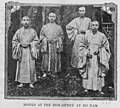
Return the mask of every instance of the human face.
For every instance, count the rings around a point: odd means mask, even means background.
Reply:
[[[78,12],[79,12],[80,17],[84,17],[85,13],[85,7],[80,7]]]
[[[51,23],[54,23],[56,19],[56,14],[54,13],[50,13],[48,18]]]
[[[21,23],[22,23],[24,27],[29,27],[30,23],[30,18],[26,16],[24,18],[23,16]]]
[[[99,23],[97,21],[93,21],[92,24],[92,31],[95,32],[97,31],[99,27]]]

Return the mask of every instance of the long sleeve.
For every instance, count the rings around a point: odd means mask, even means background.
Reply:
[[[86,36],[82,36],[84,37],[81,37],[81,39],[79,43],[79,50],[78,48],[79,52],[79,59],[78,68],[80,68],[84,67],[85,63],[86,65],[87,55],[89,51],[88,46],[89,44]]]
[[[87,66],[88,64],[87,59],[87,55],[89,52],[88,46],[89,44],[87,39],[84,35],[82,38],[81,36],[81,39],[79,43],[79,47],[78,51],[79,49],[78,53],[79,51],[78,56],[78,63],[77,68],[79,68],[79,72],[83,78],[87,78],[88,72],[89,71],[86,71]]]
[[[62,39],[64,39],[64,36],[62,28],[60,26],[59,33],[59,37]]]
[[[109,68],[109,60],[111,55],[109,47],[109,43],[105,35],[103,33],[102,40],[100,49],[99,53],[100,51],[99,57],[100,55],[100,63],[104,65],[104,67],[105,65],[108,70]]]
[[[77,30],[77,26],[76,21],[74,18],[66,27],[66,31],[69,39],[71,40],[75,40],[74,39],[77,34],[76,35],[75,30]]]
[[[63,50],[63,41],[64,37],[62,28],[60,26],[59,34],[57,42],[57,52],[62,52]]]
[[[35,43],[35,45],[38,41],[38,37],[37,34],[35,30],[32,30],[33,39],[32,40],[30,43]]]
[[[20,60],[22,56],[22,53],[19,40],[18,35],[19,37],[19,30],[17,30],[13,37],[12,42],[12,55],[13,59],[18,60]]]
[[[35,30],[34,29],[32,35],[33,33],[33,39],[30,43],[31,49],[31,55],[33,59],[37,59],[37,54],[38,56],[39,49],[37,49],[37,46],[38,38],[37,34]]]
[[[39,39],[41,42],[45,37],[45,28],[43,24],[43,27],[41,29]]]
[[[88,30],[90,30],[92,25],[92,23],[91,19],[89,19],[89,23]]]
[[[45,27],[43,26],[40,32],[40,37],[39,41],[41,48],[40,47],[41,51],[42,52],[47,52],[47,39],[45,35]]]
[[[19,43],[20,45],[19,39],[18,41],[19,30],[17,30],[13,37],[12,42],[12,49],[13,49],[17,46],[18,46]]]

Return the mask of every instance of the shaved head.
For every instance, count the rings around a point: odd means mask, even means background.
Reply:
[[[95,27],[97,27],[98,30],[99,26],[99,22],[97,21],[93,21],[92,24],[93,29]]]
[[[93,21],[92,24],[92,30],[94,34],[96,33],[99,27],[99,22],[97,21]]]
[[[56,14],[54,12],[50,12],[48,18],[50,22],[50,23],[54,23],[56,19]]]
[[[21,21],[21,23],[25,28],[26,26],[26,28],[30,26],[30,18],[28,16],[24,16]]]
[[[49,15],[50,16],[55,16],[56,18],[56,14],[54,12],[50,12]]]
[[[85,7],[83,6],[78,8],[80,9],[78,10],[84,10],[85,12]]]
[[[23,20],[24,19],[29,19],[29,20],[31,19],[27,16],[25,16],[21,19]]]
[[[96,24],[99,25],[99,22],[97,21],[92,21],[92,24]]]
[[[79,11],[78,11],[80,15],[80,17],[84,17],[85,13],[86,12],[85,7],[79,7]]]

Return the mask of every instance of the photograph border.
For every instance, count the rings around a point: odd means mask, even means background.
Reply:
[[[55,6],[68,5],[73,6],[86,5],[84,6],[91,5],[97,5],[101,6],[105,5],[105,3],[101,4],[50,4],[42,3],[44,4],[40,3],[26,3],[12,2],[9,2],[5,3],[5,52],[4,50],[5,54],[5,64],[4,66],[5,70],[4,83],[5,81],[4,88],[4,94],[5,92],[4,97],[6,99],[18,99],[22,100],[26,99],[25,100],[29,99],[42,100],[98,100],[102,101],[106,100],[110,101],[108,100],[113,101],[111,100],[116,101],[117,99],[117,85],[118,81],[117,76],[118,75],[117,68],[117,44],[118,34],[117,36],[118,29],[117,31],[118,27],[118,7],[115,3],[111,2],[113,3],[107,3],[107,5],[111,4],[115,6],[116,10],[116,20],[114,36],[115,36],[114,39],[114,90],[115,88],[114,93],[114,97],[55,97],[57,96],[52,97],[46,96],[48,97],[38,96],[8,96],[7,93],[8,85],[7,81],[8,75],[8,35],[7,35],[10,22],[8,21],[10,12],[10,10],[8,10],[8,6]]]

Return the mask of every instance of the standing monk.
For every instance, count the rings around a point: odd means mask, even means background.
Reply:
[[[51,72],[53,76],[56,73],[61,71],[61,53],[63,50],[63,45],[62,41],[63,37],[63,32],[61,26],[57,25],[55,22],[56,18],[56,14],[52,12],[50,13],[49,14],[49,18],[48,16],[49,22],[49,23],[45,25],[43,25],[43,26],[40,33],[41,50],[41,51],[43,55],[42,60],[42,65],[41,67],[43,72],[48,71],[46,72]],[[43,77],[44,77],[47,75],[44,73]]]
[[[36,42],[37,44],[38,39],[36,31],[30,27],[30,18],[28,16],[24,16],[22,19],[21,23],[23,26],[22,28],[18,29],[13,37],[12,44],[13,52],[12,56],[14,60],[15,58],[17,61],[16,78],[15,80],[19,82],[20,82],[20,86],[19,84],[18,87],[22,87],[23,85],[23,83],[30,83],[29,87],[34,88],[33,83],[37,81],[36,76],[35,64],[35,60],[37,57]]]
[[[80,73],[83,78],[83,87],[85,88],[85,92],[87,92],[89,90],[95,90],[93,91],[100,90],[98,91],[102,94],[104,93],[101,91],[103,86],[105,85],[104,80],[104,76],[105,78],[106,73],[109,69],[109,63],[110,55],[111,55],[109,47],[109,43],[105,35],[102,33],[98,31],[99,25],[98,21],[93,21],[92,24],[92,29],[87,31],[85,37],[83,37],[79,43],[79,58],[81,66],[81,68],[79,70]]]
[[[80,17],[74,19],[66,26],[66,30],[69,38],[71,41],[74,41],[74,43],[72,51],[71,63],[72,67],[77,68],[79,68],[78,52],[79,41],[81,40],[81,37],[85,35],[86,30],[90,29],[91,27],[91,19],[86,17],[85,16],[85,7],[79,7],[79,13]]]

